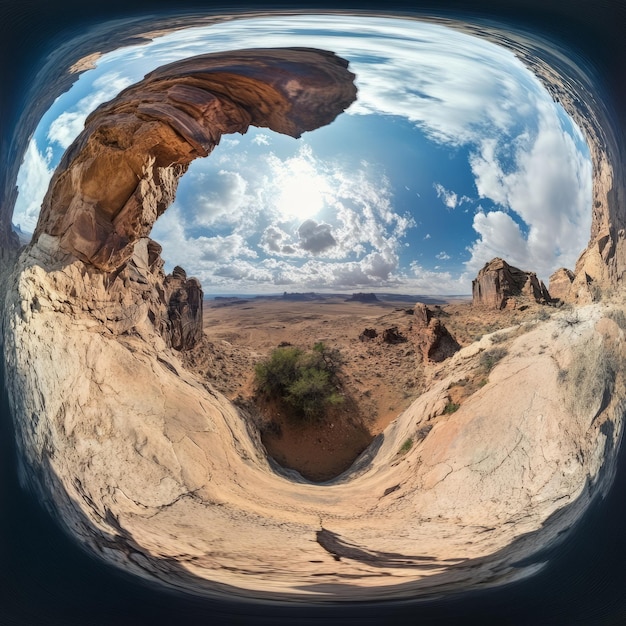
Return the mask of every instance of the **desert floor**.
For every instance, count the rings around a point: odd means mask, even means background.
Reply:
[[[184,356],[187,364],[243,409],[243,413],[256,424],[268,453],[282,466],[298,470],[307,479],[318,482],[328,480],[346,470],[375,437],[425,390],[432,379],[441,375],[443,365],[425,364],[411,342],[414,301],[406,298],[369,303],[346,301],[346,297],[320,297],[304,301],[294,301],[281,298],[243,298],[204,300],[204,341]],[[285,417],[276,407],[256,397],[254,385],[254,366],[280,344],[289,344],[308,350],[318,341],[340,350],[343,360],[340,377],[345,402],[327,412],[323,419],[310,423],[295,422]],[[440,305],[427,304],[435,317],[439,317],[462,347],[468,345],[483,335],[541,315],[541,305],[535,305],[502,311],[491,311],[472,307],[471,300],[458,298],[447,301],[442,298]],[[481,381],[470,381],[464,389],[450,390],[452,402],[462,402]],[[394,326],[408,340],[398,343],[384,343],[381,332]],[[376,329],[379,337],[360,341],[359,336],[365,328]]]

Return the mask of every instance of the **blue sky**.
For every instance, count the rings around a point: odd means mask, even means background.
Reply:
[[[245,19],[174,33],[144,45],[118,50],[100,58],[95,69],[83,74],[72,89],[56,101],[37,128],[18,178],[19,194],[13,221],[32,231],[51,174],[62,153],[80,131],[87,113],[156,67],[181,58],[214,51],[252,47],[309,46],[332,50],[349,61],[359,90],[357,101],[330,125],[294,139],[253,127],[246,135],[227,135],[208,158],[195,161],[180,183],[176,201],[157,222],[151,236],[163,244],[167,270],[178,264],[201,279],[206,293],[364,290],[432,294],[468,294],[478,269],[495,255],[545,278],[560,266],[572,267],[588,240],[591,217],[591,159],[581,133],[522,63],[502,47],[445,27],[411,20],[334,16]]]

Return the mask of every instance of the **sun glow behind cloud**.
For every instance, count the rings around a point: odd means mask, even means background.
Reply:
[[[306,138],[281,152],[276,135],[264,130],[243,138],[225,137],[216,153],[182,179],[177,203],[156,225],[153,236],[163,241],[166,260],[183,265],[214,291],[233,289],[233,279],[246,289],[264,291],[287,285],[294,289],[380,288],[429,293],[467,293],[475,272],[492,256],[505,256],[513,263],[546,277],[560,265],[572,266],[588,239],[591,217],[591,164],[579,130],[572,125],[536,79],[512,53],[489,42],[437,25],[410,20],[320,15],[243,19],[173,33],[149,43],[102,56],[94,73],[85,73],[81,94],[68,98],[68,106],[35,134],[20,175],[20,195],[14,221],[31,230],[54,163],[50,150],[67,146],[78,133],[89,110],[156,67],[187,56],[227,49],[299,45],[330,49],[349,60],[359,90],[358,99],[345,114],[362,119],[406,120],[433,144],[454,154],[466,154],[465,168],[474,186],[444,180],[445,168],[425,185],[396,179],[400,163],[370,156],[365,166],[353,158],[349,167],[338,157],[357,156],[351,136],[337,140],[338,160],[320,157]],[[419,225],[439,207],[441,227]],[[408,216],[401,197],[410,193],[413,199]],[[385,136],[371,135],[370,144],[385,142]]]

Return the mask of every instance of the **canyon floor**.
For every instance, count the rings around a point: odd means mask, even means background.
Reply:
[[[257,426],[267,451],[280,465],[299,471],[305,478],[317,482],[328,480],[345,471],[374,438],[435,381],[445,374],[446,361],[440,364],[424,363],[411,340],[414,301],[404,296],[370,303],[348,301],[344,295],[309,297],[301,301],[278,297],[262,298],[222,298],[204,301],[204,337],[200,345],[184,355],[187,365],[204,377],[228,398],[234,401]],[[310,422],[293,420],[255,393],[254,365],[268,356],[277,346],[288,344],[307,350],[320,341],[340,351],[342,358],[340,381],[344,402],[328,411],[322,419]],[[532,320],[545,318],[553,309],[539,305],[523,305],[516,309],[497,311],[473,307],[469,298],[440,298],[427,305],[434,315],[443,322],[462,347],[469,345],[484,334]],[[450,412],[454,410],[486,380],[477,378],[450,390]],[[393,326],[405,340],[389,344],[382,339],[383,331]],[[376,330],[378,336],[370,339],[359,339],[365,328]]]

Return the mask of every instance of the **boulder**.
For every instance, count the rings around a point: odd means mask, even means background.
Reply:
[[[359,336],[360,341],[365,341],[376,338],[378,334],[376,330],[371,328],[365,328],[364,330]]]
[[[509,307],[515,308],[518,301],[526,301],[544,304],[551,301],[550,295],[543,282],[539,280],[534,272],[524,271],[510,265],[501,258],[494,258],[481,269],[472,284],[473,305],[486,307],[499,310]]]
[[[403,336],[396,326],[385,329],[383,332],[382,339],[384,343],[390,344],[394,344],[406,342],[407,338]]]

